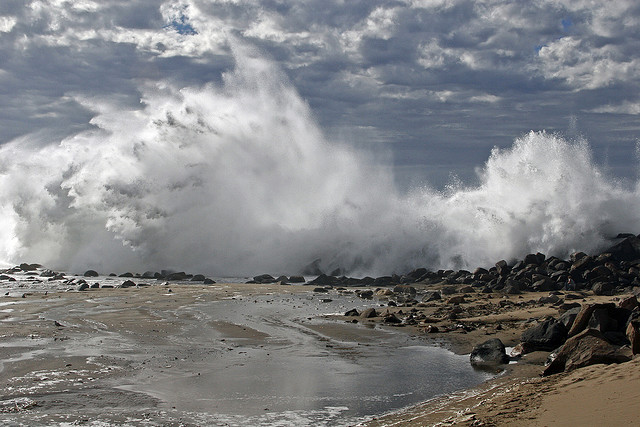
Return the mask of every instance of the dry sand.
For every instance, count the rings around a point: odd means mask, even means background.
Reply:
[[[266,352],[274,337],[232,319],[207,320],[211,337],[185,354],[179,349],[188,342],[190,332],[202,340],[200,313],[189,309],[190,305],[269,294],[310,293],[309,287],[268,285],[158,286],[122,289],[97,289],[84,292],[58,292],[0,299],[0,412],[0,421],[9,420],[17,425],[40,425],[59,423],[91,424],[101,412],[109,412],[110,423],[137,425],[207,425],[191,420],[191,424],[172,416],[170,405],[162,412],[144,413],[144,408],[158,407],[160,401],[171,401],[163,391],[162,378],[174,378],[176,373],[197,383],[200,370],[217,357],[229,357],[230,364],[242,364],[237,343],[249,344]],[[515,365],[509,365],[505,374],[476,388],[445,396],[362,423],[371,426],[465,425],[564,426],[634,425],[640,413],[636,405],[640,396],[640,360],[612,366],[597,365],[545,378],[540,378],[546,353],[531,353]],[[420,304],[413,313],[427,317],[414,326],[400,328],[381,324],[381,319],[357,319],[359,328],[352,327],[353,318],[332,316],[329,323],[309,323],[306,328],[330,339],[356,340],[364,346],[374,346],[385,328],[401,329],[425,342],[447,347],[460,354],[468,353],[474,345],[489,338],[499,337],[508,346],[516,345],[521,332],[535,320],[558,313],[554,307],[533,302],[542,294],[509,296],[473,294],[468,296],[458,320],[442,319],[447,302]],[[123,378],[143,378],[154,386],[142,393],[127,387],[118,387]],[[410,307],[379,307],[384,302],[374,299],[367,303],[379,310],[405,315]],[[577,302],[608,301],[616,298],[586,295]],[[443,333],[424,333],[427,325],[436,325]],[[177,396],[175,401],[187,405],[194,396]],[[344,349],[345,356],[354,349]]]

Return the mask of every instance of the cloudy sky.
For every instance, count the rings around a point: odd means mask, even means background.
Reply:
[[[191,87],[220,81],[222,73],[234,66],[229,40],[236,39],[253,46],[277,64],[308,105],[328,138],[391,155],[400,185],[426,180],[439,187],[454,174],[466,181],[474,179],[474,167],[484,164],[494,146],[505,147],[530,130],[558,131],[571,138],[581,136],[589,140],[597,161],[615,177],[636,178],[636,144],[640,134],[640,3],[635,0],[552,0],[522,1],[482,0],[1,0],[0,9],[0,144],[18,140],[22,144],[55,144],[90,127],[97,99],[128,109],[139,108],[143,86],[163,80],[177,87]]]

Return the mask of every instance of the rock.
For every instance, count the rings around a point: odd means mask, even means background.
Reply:
[[[357,291],[356,293],[360,298],[367,299],[371,299],[373,296],[373,290],[360,290],[362,291]]]
[[[595,283],[592,287],[592,291],[593,291],[595,295],[613,295],[614,291],[614,287],[613,283],[609,282],[597,282],[599,283]]]
[[[541,350],[550,351],[558,347],[564,343],[567,337],[567,330],[563,323],[559,322],[554,319],[548,319],[539,324],[524,331],[521,336],[521,341],[529,345],[537,350]]]
[[[539,303],[544,304],[554,304],[560,301],[560,299],[557,295],[551,294],[552,295],[540,297],[538,301]]]
[[[376,297],[377,296],[393,296],[395,292],[390,289],[380,289],[375,292]]]
[[[403,294],[416,295],[416,290],[413,286],[405,285],[398,285],[393,288],[393,292],[399,294]]]
[[[609,343],[601,332],[593,329],[587,329],[568,339],[558,352],[556,357],[545,370],[543,375],[546,376],[562,372],[568,372],[583,367],[595,364],[602,364],[621,363],[630,360],[629,356],[619,349],[621,348]]]
[[[100,275],[94,270],[88,270],[84,273],[84,277],[97,277]]]
[[[450,286],[446,286],[441,289],[441,294],[444,295],[451,295],[456,293],[457,291],[458,290],[454,287]]]
[[[302,276],[290,276],[289,281],[291,283],[305,283],[306,279]]]
[[[621,300],[618,304],[619,307],[625,309],[632,311],[637,307],[639,306],[637,299],[634,295],[625,298]]]
[[[452,297],[447,300],[447,304],[459,304],[467,302],[465,300],[465,299],[464,295],[457,295]]]
[[[126,281],[119,285],[118,287],[121,288],[126,288],[135,287],[136,285],[133,281],[129,280],[126,280]]]
[[[268,274],[261,274],[263,275],[259,275],[252,278],[252,281],[257,284],[266,284],[275,283],[276,279],[272,276]]]
[[[328,291],[329,290],[323,287],[317,287],[313,289],[313,292],[320,293],[327,293]]]
[[[576,335],[585,329],[586,329],[593,313],[597,309],[612,309],[616,306],[612,303],[607,303],[605,304],[589,304],[583,305],[580,311],[576,317],[571,328],[568,333],[568,336],[571,337]]]
[[[152,279],[156,278],[156,275],[157,273],[150,271],[145,271],[142,275],[141,277],[144,279]]]
[[[378,315],[377,311],[373,308],[367,308],[360,313],[360,317],[363,318],[373,318],[378,316]]]
[[[501,260],[495,264],[496,270],[499,275],[504,276],[508,275],[511,271],[511,268],[510,268],[505,260]]]
[[[200,274],[196,274],[189,280],[194,281],[204,282],[205,278],[206,279],[204,275]]]
[[[209,278],[205,278],[203,282],[203,284],[208,285],[217,283],[215,281]]]
[[[122,274],[120,274],[119,277],[124,278],[132,278],[135,276],[132,273],[128,272]]]
[[[39,264],[33,264],[23,263],[19,265],[19,269],[23,271],[34,271],[38,269],[38,268],[42,266]]]
[[[345,316],[360,316],[360,314],[357,309],[356,310],[355,308],[348,311],[343,315]]]
[[[77,289],[79,291],[84,291],[88,289],[89,289],[89,285],[85,282],[85,283],[80,284]]]
[[[460,291],[458,292],[463,293],[470,293],[475,292],[475,289],[471,286],[464,286],[458,290]]]
[[[318,276],[318,277],[308,283],[310,284],[322,286],[332,286],[338,283],[338,279],[334,277],[325,275],[326,274],[322,274]]]
[[[474,347],[470,356],[470,361],[472,365],[481,367],[486,366],[493,366],[501,364],[507,364],[510,360],[506,353],[505,347],[500,339],[495,338],[484,342]]]
[[[430,291],[426,292],[422,299],[422,302],[428,302],[441,300],[441,298],[442,298],[440,293],[436,291]]]
[[[632,319],[628,324],[626,331],[626,335],[630,343],[631,351],[634,356],[640,354],[640,319]]]
[[[579,307],[572,308],[566,311],[562,314],[558,320],[560,322],[564,325],[568,332],[571,328],[577,316],[581,309],[580,305]]]
[[[191,279],[193,276],[184,272],[174,272],[166,275],[166,280],[173,281],[183,281]]]
[[[530,344],[522,342],[518,344],[511,350],[510,355],[512,357],[520,357],[531,352],[536,351],[536,348]]]
[[[398,324],[403,322],[396,316],[396,315],[392,313],[387,313],[383,318],[383,322],[385,323]]]
[[[90,287],[92,289],[96,289],[100,288],[100,284],[96,282],[97,283],[93,283]]]

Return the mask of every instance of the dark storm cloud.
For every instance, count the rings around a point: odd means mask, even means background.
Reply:
[[[473,168],[484,161],[493,145],[508,146],[517,137],[531,129],[580,133],[590,140],[600,162],[617,162],[611,169],[621,176],[635,175],[633,157],[638,131],[634,123],[640,114],[640,34],[640,6],[634,1],[514,1],[422,0],[388,1],[265,0],[97,1],[36,0],[30,1],[4,1],[0,6],[0,78],[1,88],[0,143],[41,130],[55,139],[87,126],[91,114],[80,101],[84,97],[104,97],[133,109],[139,102],[139,85],[146,81],[169,81],[178,86],[193,86],[219,81],[222,73],[233,65],[227,40],[231,35],[257,46],[265,55],[275,60],[309,104],[328,135],[361,146],[382,143],[393,152],[398,170],[411,171],[442,185],[452,172],[466,178],[473,177]]]

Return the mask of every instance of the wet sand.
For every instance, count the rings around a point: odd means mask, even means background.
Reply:
[[[93,289],[82,292],[55,291],[0,298],[0,420],[9,425],[89,424],[152,425],[364,425],[376,426],[416,425],[582,425],[627,424],[635,419],[640,387],[639,360],[612,366],[599,365],[541,379],[546,352],[530,353],[497,378],[472,387],[494,375],[470,370],[467,355],[457,359],[449,353],[427,353],[440,346],[465,355],[477,343],[498,336],[508,347],[517,344],[521,332],[535,320],[558,313],[552,305],[534,303],[541,293],[508,296],[469,294],[456,320],[441,315],[452,307],[443,301],[408,307],[387,307],[384,297],[367,300],[334,289],[320,295],[307,286],[228,284],[210,286],[173,284],[124,289]],[[460,369],[462,381],[429,396],[427,382],[437,369],[423,361],[440,358]],[[342,316],[346,310],[374,307],[382,314],[415,315],[415,325],[386,325],[382,316],[369,319]],[[324,384],[325,369],[347,379],[360,374],[363,382]],[[288,390],[277,397],[265,398],[265,393],[246,393],[252,388]],[[579,302],[609,302],[617,297],[584,295]],[[432,326],[447,332],[427,333]],[[274,386],[273,377],[288,379]],[[390,408],[387,415],[380,414],[380,406]],[[403,366],[387,371],[395,363]]]

